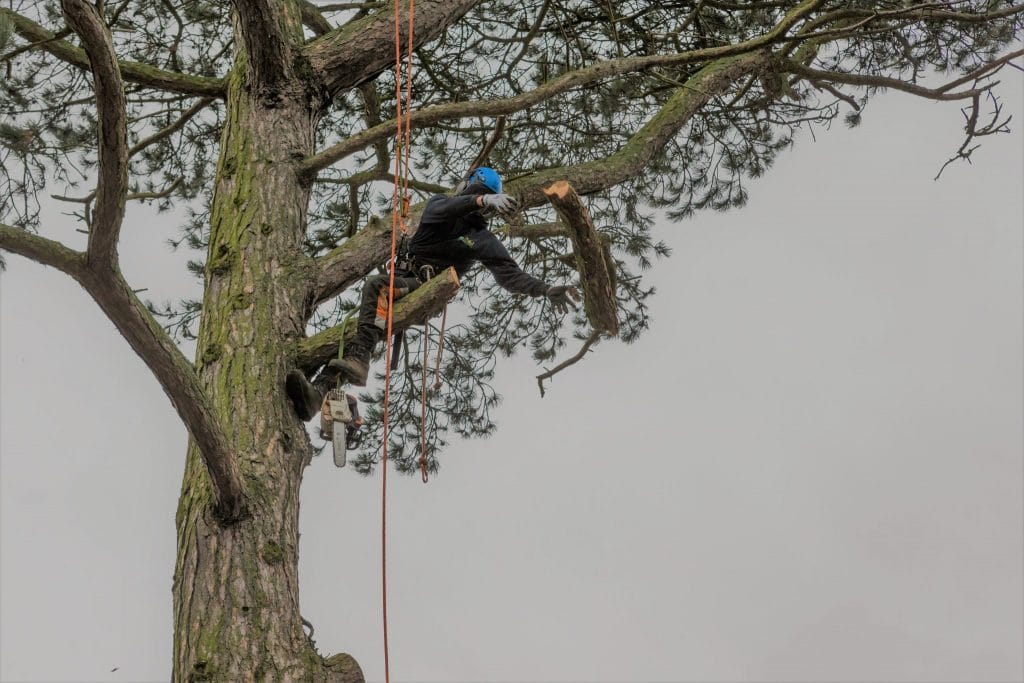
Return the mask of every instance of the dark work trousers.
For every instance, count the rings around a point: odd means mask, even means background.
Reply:
[[[344,356],[368,361],[373,349],[386,333],[389,275],[380,274],[368,278],[362,291],[356,334],[352,340],[345,345]],[[404,270],[396,270],[394,285],[394,301],[419,287],[421,283],[412,272]]]

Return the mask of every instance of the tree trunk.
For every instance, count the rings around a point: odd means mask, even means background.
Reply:
[[[358,665],[346,654],[323,660],[304,633],[300,614],[297,571],[299,491],[303,469],[311,459],[310,441],[281,390],[293,342],[303,335],[305,285],[294,272],[302,273],[302,245],[309,193],[295,175],[294,160],[312,153],[318,109],[297,78],[280,84],[269,98],[266,89],[249,89],[243,54],[231,75],[211,216],[205,295],[195,366],[224,426],[244,485],[247,514],[241,521],[226,526],[213,516],[208,475],[195,446],[190,444],[177,518],[178,552],[174,580],[174,681],[363,681]]]

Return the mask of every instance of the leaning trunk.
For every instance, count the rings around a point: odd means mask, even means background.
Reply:
[[[311,456],[310,442],[281,390],[292,343],[303,334],[304,285],[297,278],[309,194],[294,172],[294,160],[312,153],[317,112],[300,86],[281,88],[272,99],[245,86],[244,54],[232,74],[211,215],[204,304],[195,365],[224,425],[245,490],[246,517],[227,526],[214,516],[207,473],[194,445],[190,445],[177,517],[178,553],[174,581],[174,680],[263,681],[363,680],[357,664],[344,654],[326,661],[318,655],[304,632],[300,614],[297,570],[299,494],[302,473]]]

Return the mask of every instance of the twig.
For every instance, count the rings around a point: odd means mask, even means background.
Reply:
[[[159,191],[143,192],[132,193],[126,196],[126,201],[137,200],[158,199],[167,197],[184,181],[183,177],[178,177],[168,186],[164,189]]]
[[[552,377],[559,372],[578,362],[583,359],[592,346],[599,340],[603,333],[600,331],[594,330],[582,346],[578,353],[558,365],[552,369],[536,377],[541,396],[542,398],[545,394],[544,381]]]
[[[201,98],[181,115],[176,121],[145,139],[139,142],[128,150],[128,154],[129,158],[133,156],[147,147],[165,138],[180,129],[197,113],[213,102],[214,98]]]
[[[944,163],[933,180],[937,181],[948,166],[961,158],[971,164],[971,154],[979,148],[980,144],[971,145],[975,138],[1009,131],[1008,125],[1013,116],[1009,116],[1004,120],[1000,121],[1002,106],[998,98],[989,90],[986,94],[993,104],[993,109],[990,120],[987,125],[979,128],[978,123],[980,112],[980,95],[974,94],[969,114],[966,108],[961,110],[966,120],[965,125],[965,140],[955,154]]]
[[[504,115],[496,117],[495,127],[490,137],[469,168],[471,170],[475,169],[488,161],[491,152],[504,131],[506,117]]]

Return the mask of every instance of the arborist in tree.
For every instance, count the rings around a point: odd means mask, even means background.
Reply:
[[[417,229],[410,239],[405,239],[397,259],[394,282],[394,296],[396,300],[414,290],[438,273],[452,266],[461,278],[476,261],[491,271],[498,284],[513,293],[548,297],[557,313],[564,314],[580,300],[577,288],[567,285],[550,285],[523,271],[498,239],[488,228],[488,217],[497,214],[511,214],[516,207],[515,199],[502,192],[502,182],[498,173],[491,168],[481,167],[472,171],[456,190],[455,196],[435,195],[427,203]],[[323,393],[332,387],[339,377],[356,386],[366,386],[370,357],[377,343],[385,336],[389,275],[375,275],[367,279],[362,291],[357,328],[354,338],[345,343],[343,358],[330,360],[312,384],[301,371],[293,369],[286,376],[286,391],[300,417],[306,422],[316,415],[321,405]]]

